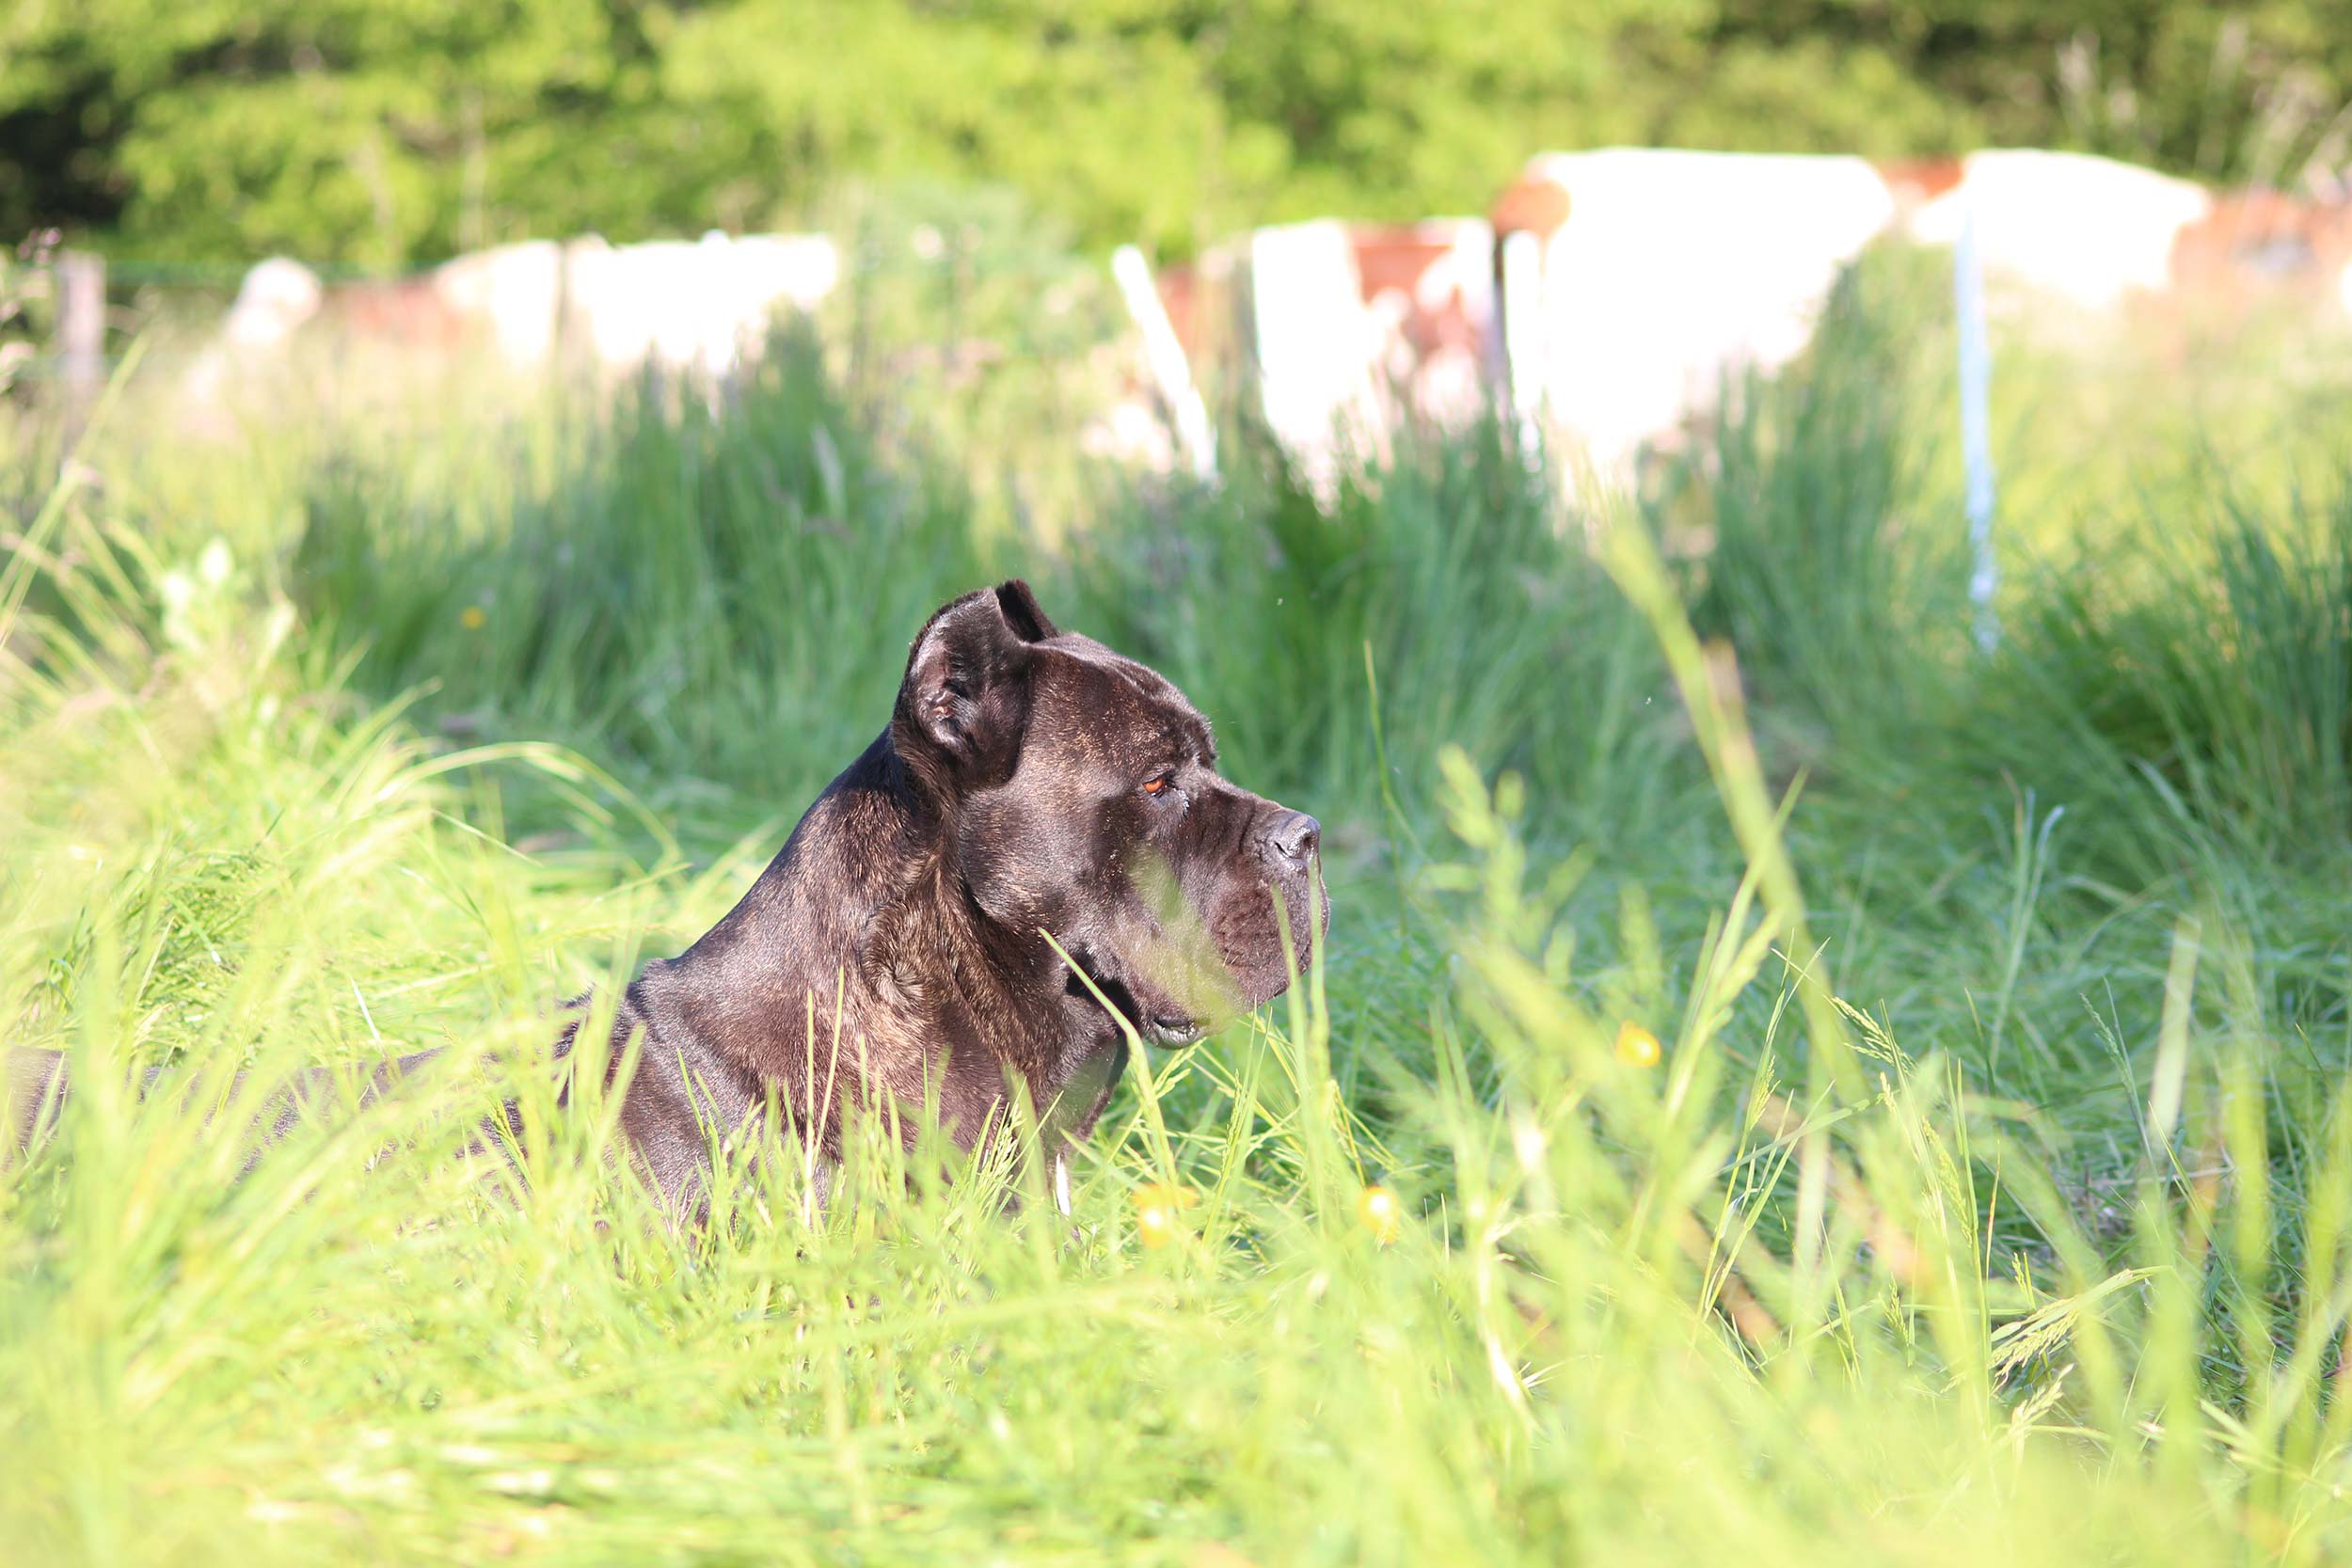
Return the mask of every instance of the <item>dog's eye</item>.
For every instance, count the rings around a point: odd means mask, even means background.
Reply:
[[[1148,797],[1160,798],[1174,788],[1175,777],[1172,769],[1153,778],[1142,785],[1142,792]]]

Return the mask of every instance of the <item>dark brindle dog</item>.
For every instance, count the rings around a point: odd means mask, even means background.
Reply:
[[[746,1125],[772,1100],[828,1161],[838,1159],[845,1111],[897,1103],[905,1115],[933,1104],[947,1132],[967,1148],[1004,1123],[1010,1085],[1022,1085],[1057,1143],[1088,1135],[1126,1060],[1125,1031],[1175,1047],[1286,989],[1285,920],[1302,970],[1312,957],[1309,910],[1322,908],[1316,821],[1220,779],[1208,724],[1170,682],[1084,636],[1058,632],[1018,579],[957,599],[933,614],[914,641],[890,725],[823,793],[737,907],[680,957],[650,963],[617,1000],[614,1041],[643,1037],[641,1063],[627,1089],[620,1122],[640,1166],[675,1203],[698,1200],[711,1133]],[[21,1142],[64,1087],[56,1057],[23,1052],[11,1075],[12,1120]],[[325,1072],[273,1096],[259,1118],[277,1131],[332,1085]],[[369,1094],[428,1057],[380,1069]]]

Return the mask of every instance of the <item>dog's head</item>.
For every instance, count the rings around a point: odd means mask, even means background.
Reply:
[[[1051,624],[1024,582],[1016,580],[955,600],[935,613],[915,640],[893,718],[893,744],[918,784],[951,823],[953,869],[975,906],[996,927],[1021,936],[1048,932],[1146,1037],[1166,1045],[1187,1044],[1224,1020],[1280,994],[1295,965],[1304,972],[1327,916],[1319,873],[1318,822],[1221,779],[1208,723],[1174,686],[1147,667]]]

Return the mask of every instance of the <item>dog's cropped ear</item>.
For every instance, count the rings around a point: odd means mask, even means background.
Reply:
[[[1028,711],[1029,644],[1058,635],[1025,582],[1013,578],[994,589],[976,592],[950,602],[930,618],[914,642],[894,719],[902,754],[934,753],[962,771],[990,777],[1009,769]]]
[[[1042,611],[1026,580],[1012,578],[998,585],[993,592],[1007,623],[1023,641],[1031,642],[1044,641],[1059,636],[1059,631]]]

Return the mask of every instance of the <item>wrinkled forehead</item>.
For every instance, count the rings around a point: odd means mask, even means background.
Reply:
[[[1031,724],[1032,738],[1088,763],[1176,762],[1189,756],[1213,761],[1216,748],[1208,722],[1174,685],[1152,670],[1078,634],[1064,634],[1032,647],[1039,657]]]

